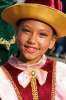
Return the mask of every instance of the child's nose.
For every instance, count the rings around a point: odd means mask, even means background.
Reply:
[[[36,33],[34,33],[30,36],[29,41],[29,43],[33,43],[32,44],[36,43],[36,39],[37,39]]]

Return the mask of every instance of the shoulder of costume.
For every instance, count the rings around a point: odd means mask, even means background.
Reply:
[[[56,61],[56,67],[59,68],[59,67],[63,69],[66,69],[66,63],[60,61]]]
[[[64,100],[66,100],[66,64],[64,62],[58,61],[56,63],[56,90],[63,99]]]
[[[7,79],[7,77],[4,70],[4,66],[2,64],[0,67],[0,81],[1,79],[1,75],[2,77],[3,78]]]
[[[61,79],[66,80],[66,64],[64,62],[58,61],[56,63],[56,73],[57,79],[58,77],[61,81]]]
[[[16,93],[13,86],[7,76],[5,72],[3,67],[5,66],[0,66],[0,98],[3,100],[18,100]]]

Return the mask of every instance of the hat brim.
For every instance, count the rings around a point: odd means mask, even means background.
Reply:
[[[16,26],[16,22],[21,19],[25,19],[30,18],[36,19],[49,24],[50,25],[56,30],[58,38],[59,37],[61,37],[66,36],[66,15],[60,11],[56,9],[49,7],[45,5],[38,4],[28,3],[19,3],[21,4],[16,4],[12,6],[5,9],[2,13],[2,18],[7,22],[13,25],[14,26]]]

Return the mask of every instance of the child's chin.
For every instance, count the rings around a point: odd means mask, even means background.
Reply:
[[[36,55],[29,54],[25,54],[24,56],[27,60],[31,60],[36,59]]]
[[[36,56],[31,54],[27,54],[26,53],[25,58],[29,59],[33,59],[37,57]]]

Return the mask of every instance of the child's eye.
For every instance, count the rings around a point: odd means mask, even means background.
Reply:
[[[48,36],[46,33],[39,33],[40,37],[42,38]]]

